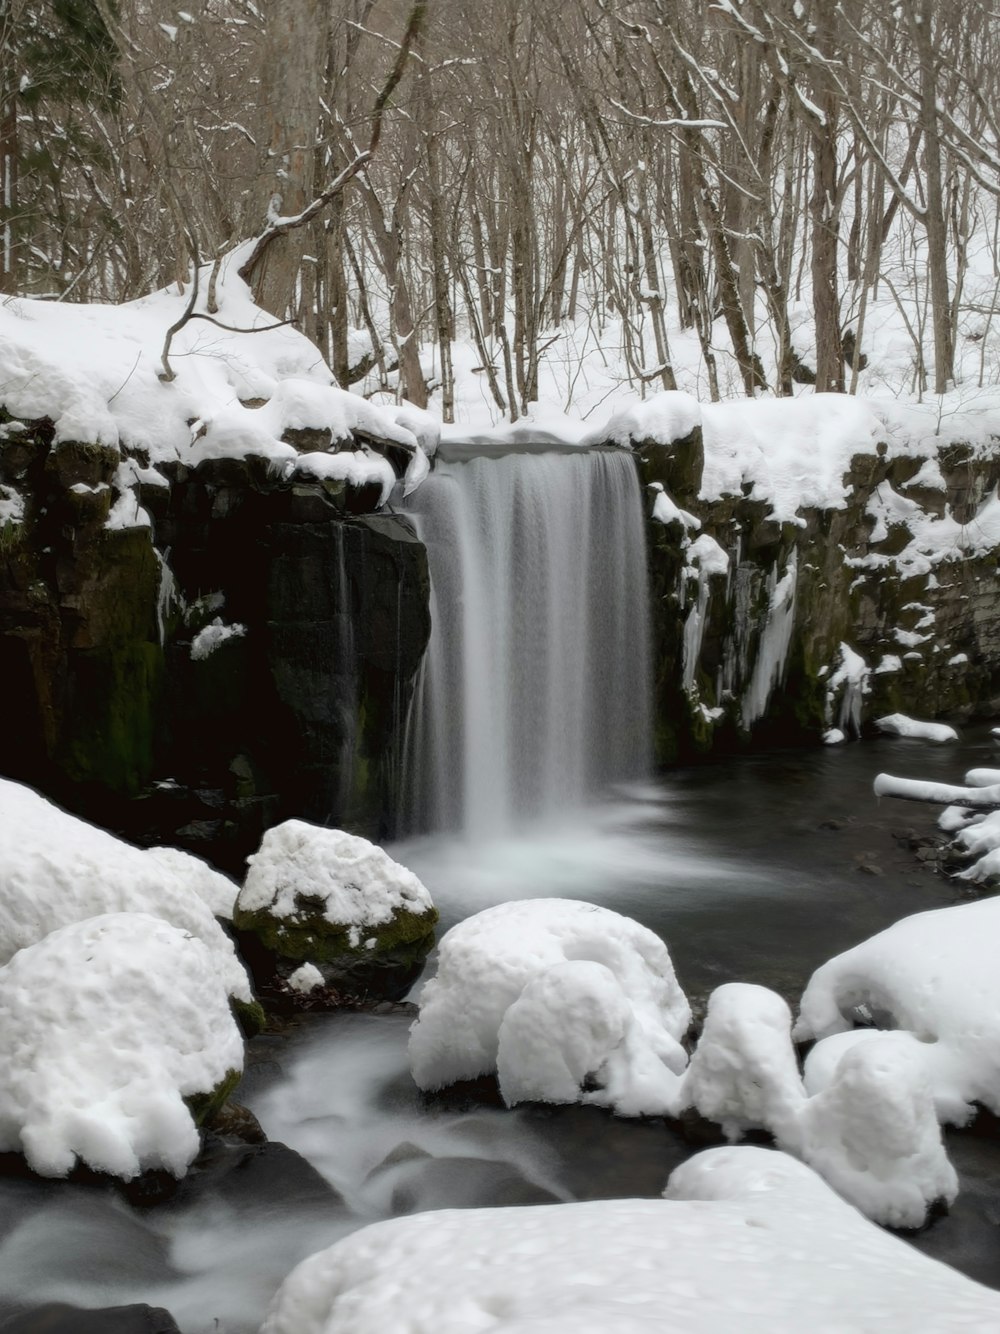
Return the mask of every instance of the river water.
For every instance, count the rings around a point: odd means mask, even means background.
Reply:
[[[241,1098],[255,1110],[270,1138],[284,1142],[304,1158],[254,1153],[225,1176],[208,1167],[168,1203],[137,1209],[112,1188],[0,1178],[0,1315],[55,1300],[93,1307],[143,1301],[169,1308],[186,1334],[255,1331],[274,1288],[298,1259],[368,1221],[416,1209],[658,1194],[673,1166],[696,1150],[662,1122],[628,1122],[591,1108],[505,1110],[494,1105],[425,1100],[412,1085],[405,1065],[406,1014],[329,1015],[310,1019],[288,1033],[255,1039]],[[587,810],[491,840],[434,837],[399,845],[392,851],[424,879],[442,910],[443,926],[502,899],[555,894],[590,899],[639,919],[666,939],[682,983],[698,1008],[717,984],[734,979],[763,983],[795,1001],[814,966],[907,913],[960,901],[958,885],[919,862],[905,841],[934,833],[933,809],[873,799],[870,785],[879,771],[957,782],[968,767],[1000,764],[1000,747],[985,729],[968,729],[961,743],[939,747],[895,739],[715,762],[650,783],[620,788]],[[1000,1144],[964,1133],[948,1137],[963,1189],[952,1215],[936,1222],[913,1243],[1000,1288]]]

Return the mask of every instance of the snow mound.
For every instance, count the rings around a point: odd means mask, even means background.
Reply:
[[[802,997],[800,1016],[794,1032],[799,1039],[822,1038],[851,1029],[853,1009],[863,1004],[887,1026],[910,1031],[923,1045],[922,1055],[938,1110],[948,1120],[962,1125],[972,1113],[971,1103],[979,1102],[1000,1115],[1000,970],[997,966],[996,942],[1000,935],[1000,899],[987,899],[909,916],[823,965],[814,973]]]
[[[675,391],[663,391],[643,401],[634,403],[623,410],[612,415],[605,426],[583,440],[584,444],[610,441],[622,447],[649,442],[665,445],[684,439],[702,424],[703,407],[698,400],[686,393]]]
[[[387,924],[400,909],[417,915],[434,912],[431,897],[419,879],[406,868],[392,860],[384,850],[361,837],[291,819],[266,831],[259,850],[249,858],[249,872],[237,899],[237,911],[243,915],[265,911],[273,918],[295,920],[302,915],[303,900],[308,900],[332,926],[353,928],[359,937],[364,928]]]
[[[705,461],[701,497],[708,500],[742,493],[743,483],[751,484],[750,499],[769,503],[772,516],[780,522],[793,521],[801,508],[843,508],[850,488],[845,482],[854,454],[875,453],[876,443],[884,438],[884,428],[870,405],[853,396],[821,393],[797,398],[742,400],[738,402],[705,404],[702,408]]]
[[[27,787],[0,778],[0,881],[4,888],[4,912],[0,918],[0,964],[62,926],[106,913],[148,912],[201,940],[212,953],[216,970],[229,994],[246,1002],[253,1000],[247,976],[233,945],[202,898],[206,883],[206,867],[180,853],[146,853],[58,809]]]
[[[778,1152],[746,1147],[709,1150],[692,1158],[672,1174],[664,1199],[603,1201],[500,1209],[443,1210],[370,1225],[304,1261],[288,1276],[276,1296],[259,1334],[424,1334],[461,1334],[488,1329],[495,1334],[660,1334],[667,1329],[699,1334],[800,1334],[804,1330],[864,1330],[901,1334],[994,1329],[1000,1321],[1000,1296],[882,1232],[843,1202],[809,1169]]]
[[[824,1177],[843,1196],[877,1222],[893,1227],[918,1228],[926,1221],[928,1207],[941,1199],[949,1205],[958,1193],[958,1179],[943,1147],[928,1068],[917,1044],[905,1034],[889,1032],[848,1046],[835,1066],[829,1085],[807,1101],[785,1144]]]
[[[779,1147],[811,1165],[844,1197],[876,1221],[892,1226],[917,1227],[925,1223],[928,1207],[941,1199],[950,1203],[957,1193],[957,1178],[944,1150],[921,1045],[903,1034],[878,1034],[875,1041],[843,1045],[827,1059],[814,1060],[812,1097],[803,1086],[791,1039],[791,1014],[783,998],[765,988],[746,984],[726,984],[712,993],[701,1038],[684,1080],[681,1104],[720,1124],[731,1140],[753,1130],[769,1130]]]
[[[440,943],[437,974],[425,987],[409,1044],[410,1067],[417,1085],[429,1090],[497,1071],[507,1100],[594,1101],[629,1114],[661,1114],[672,1100],[676,1078],[687,1062],[679,1041],[691,1021],[688,1003],[676,980],[666,945],[648,929],[606,908],[573,900],[545,899],[500,904],[453,926]]]
[[[916,720],[899,713],[895,713],[875,720],[876,728],[885,733],[902,737],[927,740],[938,743],[957,740],[958,735],[955,729],[945,724]]]
[[[78,1158],[95,1169],[129,1180],[146,1168],[163,1168],[180,1177],[199,1150],[199,1138],[184,1097],[212,1092],[231,1072],[243,1069],[243,1041],[230,1012],[227,990],[215,953],[199,939],[149,913],[109,913],[69,924],[21,950],[0,971],[0,1065],[5,1073],[0,1088],[0,1151],[22,1151],[32,1169],[45,1176],[66,1176]]]
[[[695,1108],[706,1118],[718,1123],[728,1138],[735,1139],[749,1130],[765,1129],[776,1133],[797,1116],[805,1097],[790,1036],[793,1017],[786,1002],[775,992],[753,984],[731,983],[718,987],[710,997],[703,1030],[684,1081],[683,1104]]]
[[[171,847],[156,847],[145,850],[145,855],[174,875],[199,896],[216,918],[231,919],[238,887],[233,881],[201,859],[187,852]]]

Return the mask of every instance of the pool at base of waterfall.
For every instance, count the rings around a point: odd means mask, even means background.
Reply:
[[[212,1147],[196,1172],[165,1203],[139,1208],[108,1186],[0,1177],[0,1317],[52,1301],[93,1308],[140,1302],[168,1308],[185,1334],[249,1334],[257,1329],[274,1290],[298,1260],[371,1221],[416,1210],[659,1195],[672,1168],[699,1149],[665,1121],[628,1121],[592,1107],[521,1107],[509,1112],[487,1096],[423,1097],[410,1079],[405,1052],[410,1015],[395,1013],[320,1016],[251,1041],[248,1073],[238,1097],[255,1111],[272,1144]],[[508,837],[433,836],[396,844],[390,851],[426,883],[442,911],[443,928],[486,906],[512,898],[563,896],[592,900],[638,920],[666,939],[679,977],[699,1014],[712,988],[732,979],[763,983],[795,1002],[818,964],[907,914],[960,901],[965,891],[915,858],[913,844],[936,833],[934,809],[875,800],[870,789],[876,773],[916,771],[929,780],[956,779],[967,769],[999,763],[1000,741],[982,727],[947,748],[891,737],[839,748],[777,753],[712,763],[654,782],[620,786],[575,814],[555,814]],[[948,1149],[961,1177],[955,1208],[914,1239],[915,1246],[998,1288],[996,1210],[1000,1192],[1000,1144],[970,1133],[949,1133]]]

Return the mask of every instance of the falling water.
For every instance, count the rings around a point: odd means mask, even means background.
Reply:
[[[479,835],[501,832],[523,818],[565,809],[609,782],[643,774],[649,757],[649,646],[646,561],[640,495],[633,460],[625,451],[523,451],[498,455],[445,455],[408,504],[430,555],[432,633],[412,722],[411,787],[414,819],[422,826]]]

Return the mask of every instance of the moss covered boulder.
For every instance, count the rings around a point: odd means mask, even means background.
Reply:
[[[425,887],[415,875],[365,839],[339,830],[322,828],[291,819],[269,830],[253,858],[232,917],[245,955],[264,990],[308,962],[317,967],[327,986],[346,994],[395,999],[406,994],[433,943],[438,914]]]

